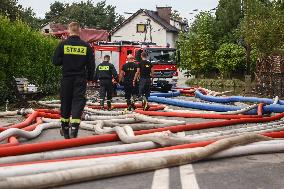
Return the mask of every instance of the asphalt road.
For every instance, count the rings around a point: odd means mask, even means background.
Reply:
[[[151,189],[155,188],[160,189],[280,189],[284,188],[284,182],[283,178],[284,174],[284,154],[273,154],[271,155],[258,155],[235,158],[213,161],[196,163],[192,166],[194,173],[192,173],[191,166],[186,166],[182,168],[187,170],[189,174],[182,174],[185,170],[181,171],[181,167],[176,167],[164,170],[157,170],[158,173],[168,173],[166,174],[160,174],[161,178],[155,177],[155,172],[149,172],[100,180],[98,181],[87,182],[63,187],[56,187],[59,189],[75,189],[79,188],[90,189],[96,188],[101,189]]]

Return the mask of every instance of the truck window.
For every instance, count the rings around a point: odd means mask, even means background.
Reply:
[[[168,63],[172,64],[176,64],[176,53],[175,51],[163,50],[152,50],[151,52],[150,50],[149,57],[151,62],[155,64],[170,64]]]

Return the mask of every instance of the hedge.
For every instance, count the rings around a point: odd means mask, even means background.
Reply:
[[[24,77],[41,88],[44,94],[51,94],[58,91],[60,76],[60,69],[51,64],[51,57],[59,41],[53,38],[44,36],[38,31],[34,31],[26,24],[20,21],[11,21],[7,18],[0,15],[0,104],[8,99],[12,102],[15,98],[11,84],[12,77]]]

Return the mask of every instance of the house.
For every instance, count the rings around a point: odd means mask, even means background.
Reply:
[[[51,23],[53,22],[49,23],[43,27],[42,26],[41,32],[45,34],[53,33],[62,31],[67,30],[67,26],[65,25],[60,24],[56,23]]]
[[[92,29],[88,29],[89,28],[85,29],[81,29],[80,34],[80,38],[84,41],[90,43],[101,41],[108,41],[109,36],[109,32],[108,34],[107,30]],[[53,32],[52,35],[56,37],[56,38],[63,39],[67,39],[68,35],[69,37],[69,32],[68,30],[64,30],[64,31]]]
[[[178,33],[182,30],[185,25],[182,20],[172,19],[172,12],[171,7],[157,7],[156,11],[141,9],[139,10],[127,19],[120,25],[110,32],[112,42],[119,41],[124,41],[147,42],[152,42],[157,44],[157,45],[174,47],[178,37]]]
[[[105,30],[103,30],[92,28],[83,28],[85,29],[81,29],[80,34],[81,39],[89,43],[91,43],[99,41],[108,41],[109,37],[109,33]],[[52,35],[60,39],[66,39],[69,35],[68,27],[67,26],[62,24],[49,23],[41,29],[42,33],[43,33],[46,35]]]

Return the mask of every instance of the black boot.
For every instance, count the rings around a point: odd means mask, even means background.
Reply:
[[[129,99],[127,99],[126,103],[127,101],[127,110],[130,111],[131,111],[131,107],[132,109],[131,104],[131,100]]]
[[[107,107],[108,111],[111,111],[113,109],[111,105],[111,101],[109,99],[107,102]]]
[[[61,126],[60,133],[62,137],[63,135],[65,139],[70,139],[69,130],[69,122],[63,122],[62,121]]]
[[[77,123],[72,123],[71,126],[71,138],[77,138],[78,134],[79,126],[81,124]]]
[[[134,110],[136,110],[136,107],[134,102],[131,103],[131,108]]]
[[[100,109],[103,110],[104,110],[104,100],[100,100]]]
[[[142,101],[142,106],[144,111],[145,111],[149,110],[149,106],[148,103],[147,98],[143,96]]]
[[[136,100],[136,97],[133,97],[133,100],[131,102],[131,107],[134,111],[136,108],[135,104]]]

